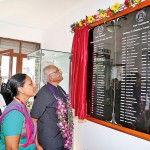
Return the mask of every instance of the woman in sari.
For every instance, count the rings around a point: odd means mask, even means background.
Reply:
[[[11,77],[11,79],[9,80],[5,89],[3,89],[5,97],[10,103],[8,104],[0,118],[0,126],[1,124],[0,130],[1,128],[0,137],[0,150],[35,150],[35,132],[36,134],[35,128],[31,120],[27,110],[26,103],[30,97],[36,96],[35,95],[35,85],[32,81],[30,77],[28,75],[19,73]]]

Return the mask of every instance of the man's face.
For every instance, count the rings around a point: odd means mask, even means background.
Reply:
[[[60,69],[55,66],[54,66],[50,68],[50,73],[49,74],[51,82],[52,81],[58,83],[62,81],[63,80],[62,71]]]

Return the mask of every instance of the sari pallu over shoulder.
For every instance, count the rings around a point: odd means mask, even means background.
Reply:
[[[21,103],[17,102],[11,102],[6,108],[3,113],[0,117],[0,125],[2,121],[6,114],[7,115],[10,111],[15,110],[17,110],[23,114],[25,118],[25,122],[26,134],[26,143],[21,146],[24,148],[30,145],[31,144],[35,144],[35,138],[36,130],[34,125],[27,111],[26,110],[25,106]]]

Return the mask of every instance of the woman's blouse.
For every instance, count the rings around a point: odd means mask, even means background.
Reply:
[[[11,111],[4,117],[2,121],[1,127],[0,138],[1,136],[0,143],[0,150],[5,150],[5,146],[4,139],[5,136],[11,136],[20,135],[22,134],[22,130],[24,123],[24,115],[20,112],[17,110],[13,110]],[[32,144],[30,145],[25,148],[24,148],[21,146],[18,147],[18,150],[35,150],[35,146],[36,145]],[[20,138],[20,140],[19,144],[23,144],[26,143],[26,138]]]

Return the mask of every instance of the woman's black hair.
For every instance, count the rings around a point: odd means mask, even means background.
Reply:
[[[8,105],[18,93],[18,87],[22,87],[24,85],[25,81],[27,75],[25,74],[19,73],[14,75],[13,75],[10,80],[8,80],[7,84],[4,84],[1,88],[1,93],[3,96],[6,103],[6,105]]]

